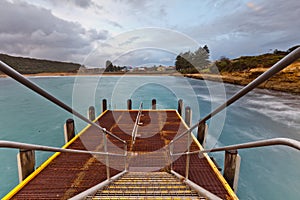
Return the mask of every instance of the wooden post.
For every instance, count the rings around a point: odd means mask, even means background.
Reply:
[[[66,121],[66,122],[64,126],[64,131],[65,143],[69,142],[75,135],[75,130],[74,121],[73,119],[69,119],[67,120]]]
[[[237,150],[228,150],[226,151],[225,152],[224,171],[224,177],[228,183],[232,188],[236,193],[237,191],[238,181],[239,175],[241,158],[240,157]]]
[[[20,149],[18,154],[17,156],[18,168],[19,178],[19,182],[21,182],[29,176],[35,169],[35,151],[33,150]]]
[[[88,118],[92,121],[96,120],[95,119],[95,107],[94,106],[90,106],[88,110]]]
[[[152,109],[155,110],[156,110],[156,99],[152,99]]]
[[[127,109],[130,110],[132,109],[132,101],[133,100],[129,99],[127,101]]]
[[[104,99],[102,101],[102,112],[106,111],[107,109],[107,101],[108,100]]]
[[[178,112],[181,117],[182,115],[183,101],[182,99],[181,99],[179,99],[178,102]]]
[[[206,140],[208,128],[207,124],[204,122],[203,122],[199,124],[198,127],[197,135],[197,139],[202,146],[205,147]]]
[[[191,126],[192,118],[192,112],[190,107],[188,105],[185,109],[185,122],[189,128]]]

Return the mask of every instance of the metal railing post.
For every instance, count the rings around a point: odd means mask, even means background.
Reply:
[[[136,135],[138,128],[138,126],[140,122],[141,115],[142,115],[143,104],[141,101],[139,108],[139,109],[135,122],[134,127],[132,133],[132,144],[133,144],[135,143]]]
[[[110,172],[109,159],[108,155],[107,140],[107,135],[105,130],[103,131],[104,135],[103,133],[104,150],[105,154],[106,152],[105,159],[106,169],[107,179],[110,179]]]
[[[189,155],[190,149],[191,137],[190,133],[191,135],[191,132],[188,133],[187,147],[187,151],[188,155],[187,153],[186,164],[186,172],[185,176],[186,180],[188,179],[189,175],[190,160],[190,153]]]
[[[169,151],[170,155],[170,167],[172,171],[173,169],[173,156],[174,144],[173,143],[169,145],[169,149],[170,153]]]
[[[191,136],[191,132],[190,130],[187,134],[187,151],[186,164],[185,179],[188,180],[189,174],[190,157],[189,151],[190,152]],[[185,109],[185,123],[186,123],[188,127],[190,127],[192,122],[192,111],[190,107],[188,105]]]
[[[127,159],[128,153],[127,149],[128,147],[126,142],[124,149],[125,147],[124,152],[125,150],[124,159],[124,170],[127,171],[128,171],[128,164]]]

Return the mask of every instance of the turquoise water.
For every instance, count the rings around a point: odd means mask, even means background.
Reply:
[[[128,98],[132,99],[134,108],[138,108],[139,102],[143,101],[146,109],[150,107],[152,98],[157,98],[157,108],[164,108],[177,109],[177,98],[183,98],[185,105],[192,106],[194,122],[210,112],[212,108],[223,102],[225,97],[229,97],[241,87],[226,84],[224,89],[220,83],[207,82],[179,77],[103,77],[99,79],[95,77],[82,77],[78,79],[74,77],[40,77],[30,79],[83,114],[86,114],[87,107],[94,104],[98,115],[101,111],[100,103],[102,98],[107,98],[109,109],[124,109]],[[276,137],[286,137],[300,140],[300,97],[287,94],[262,90],[255,90],[223,112],[213,120],[209,121],[209,130],[208,147],[219,146]],[[71,115],[12,80],[4,78],[0,80],[0,139],[61,147],[64,143],[63,134],[63,124],[66,119],[72,117]],[[299,199],[300,193],[300,152],[286,147],[267,147],[256,149],[238,151],[242,158],[238,192],[239,199]],[[0,149],[0,197],[2,197],[18,184],[18,177],[16,157],[18,150]],[[47,159],[52,153],[36,152],[37,166]],[[223,153],[213,153],[219,165],[223,165]],[[81,130],[86,124],[76,120],[76,131]]]

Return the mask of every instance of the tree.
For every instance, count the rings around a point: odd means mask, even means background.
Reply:
[[[125,66],[122,67],[113,65],[111,61],[109,60],[107,60],[106,63],[106,67],[105,72],[119,72],[123,70],[123,69],[127,69],[126,68]]]
[[[297,46],[294,46],[288,49],[287,52],[289,53],[293,51],[299,47],[300,47],[300,45],[295,45]]]
[[[203,47],[199,47],[197,50],[193,52],[189,51],[182,53],[179,54],[176,58],[175,66],[177,71],[181,72],[182,73],[197,73],[201,70],[206,68],[209,64],[210,63],[209,58],[209,50],[207,46],[206,45]]]
[[[232,63],[230,59],[224,56],[222,56],[219,61],[218,59],[215,63],[215,64],[218,69],[218,71],[222,72],[225,71],[231,71],[232,69]]]
[[[286,55],[287,53],[287,52],[276,49],[273,51],[273,54],[280,55]]]
[[[210,53],[210,50],[209,50],[207,45],[206,45],[203,47],[204,51],[205,49],[208,54]]]
[[[192,64],[198,69],[196,70],[201,70],[205,68],[209,65],[210,61],[209,60],[209,53],[208,53],[209,51],[207,46],[205,44],[206,48],[207,49],[200,47],[199,48],[199,49],[195,51],[193,55],[192,56]]]
[[[106,63],[106,67],[105,71],[108,72],[113,72],[114,71],[114,67],[111,61],[109,60],[107,60]]]
[[[175,64],[176,70],[182,73],[184,73],[187,69],[192,68],[193,68],[193,65],[188,61],[191,60],[191,52],[189,51],[190,52],[181,53],[176,57],[176,61]]]

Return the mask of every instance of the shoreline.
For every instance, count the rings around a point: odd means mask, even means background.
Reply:
[[[211,74],[206,73],[200,74],[191,74],[169,73],[114,73],[92,74],[66,73],[47,73],[27,74],[23,74],[24,76],[29,77],[49,77],[53,76],[57,77],[78,76],[124,76],[122,75],[132,76],[178,76],[196,79],[213,81],[218,82],[222,82],[237,85],[245,86],[253,80],[262,73],[255,73],[251,72],[235,72],[231,73]],[[280,72],[273,77],[267,81],[261,84],[258,88],[271,90],[289,93],[297,95],[300,95],[300,76],[297,74],[292,76],[291,73]],[[0,78],[7,78],[8,76],[4,74],[0,74]]]
[[[34,74],[22,74],[23,76],[28,77],[51,77],[55,76],[57,77],[62,76],[60,77],[69,76],[121,76],[125,75],[132,76],[181,76],[183,77],[185,75],[178,73],[110,73],[94,74],[72,73],[38,73]],[[9,76],[5,74],[0,74],[0,78],[8,78]]]
[[[287,76],[282,72],[281,72],[258,86],[258,88],[262,89],[266,89],[276,91],[284,92],[296,95],[300,95],[300,77],[296,76]],[[203,80],[207,80],[211,81],[229,83],[229,84],[245,86],[255,79],[259,75],[253,76],[252,76],[244,72],[235,72],[233,73],[222,73],[221,75],[211,74],[186,74],[185,77]]]

